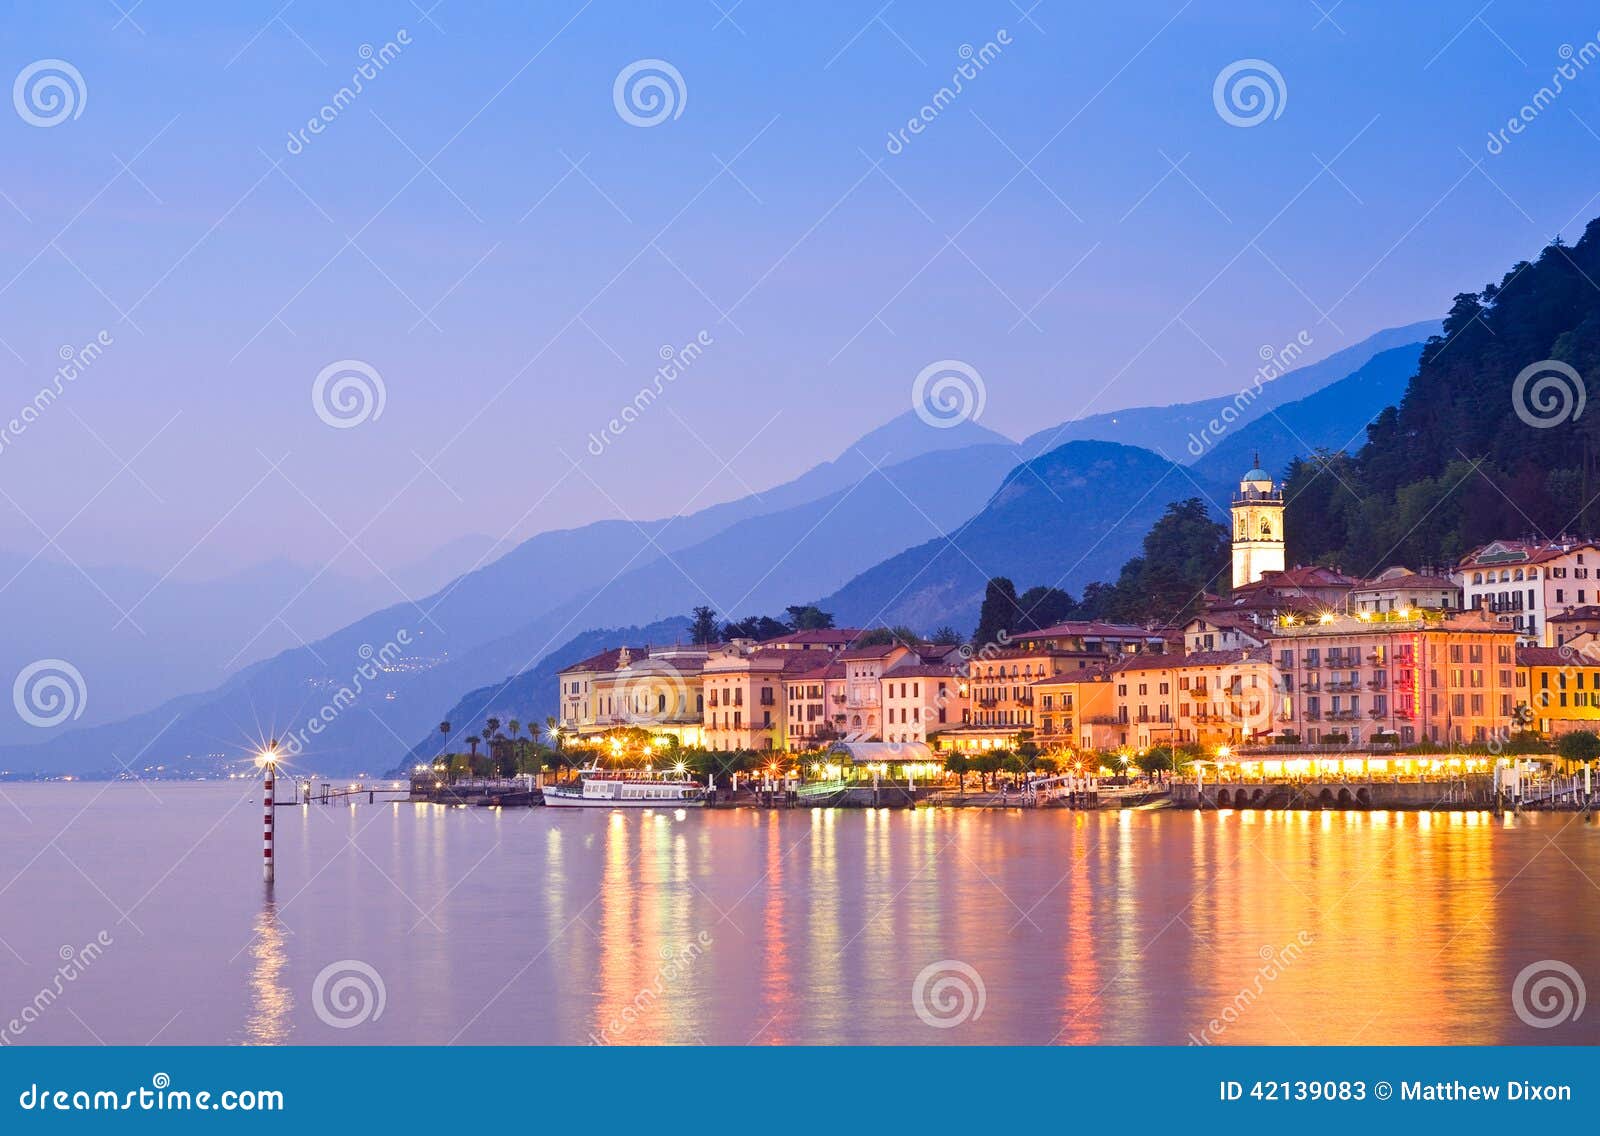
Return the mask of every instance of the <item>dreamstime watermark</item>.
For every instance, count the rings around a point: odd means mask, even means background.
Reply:
[[[313,738],[319,735],[347,709],[355,703],[370,684],[397,669],[406,656],[404,649],[412,644],[412,636],[403,628],[396,632],[395,637],[376,650],[369,644],[362,644],[357,651],[360,662],[352,672],[350,677],[321,708],[307,719],[305,725],[292,732],[285,743],[285,751],[292,756],[303,752]]]
[[[349,83],[339,88],[300,129],[288,132],[287,151],[290,155],[297,156],[302,153],[314,137],[320,135],[350,107],[365,89],[365,83],[374,79],[413,42],[409,29],[400,28],[391,39],[376,49],[370,44],[362,44],[357,52],[361,61],[352,73]]]
[[[328,425],[338,429],[348,429],[380,418],[386,402],[386,386],[376,368],[361,360],[345,359],[328,364],[315,378],[311,393],[313,407],[318,417]]]
[[[1262,59],[1249,58],[1234,61],[1219,72],[1213,84],[1212,99],[1217,113],[1226,122],[1234,127],[1250,128],[1281,117],[1287,102],[1287,85],[1282,75],[1274,65]]]
[[[1514,1012],[1523,1023],[1536,1029],[1550,1029],[1578,1019],[1586,1007],[1586,987],[1579,971],[1561,960],[1545,959],[1528,964],[1516,975],[1511,992],[1511,1001]]]
[[[1511,390],[1512,403],[1515,414],[1524,424],[1537,429],[1546,429],[1579,419],[1586,405],[1586,385],[1580,374],[1568,364],[1558,360],[1546,359],[1524,368],[1514,379]]]
[[[11,1045],[34,1024],[64,995],[68,987],[92,966],[114,942],[113,937],[102,929],[90,943],[77,948],[64,944],[59,951],[61,962],[51,980],[41,987],[32,999],[0,1027],[0,1046]]]
[[[624,67],[617,75],[613,85],[613,102],[617,113],[626,123],[646,129],[680,117],[686,108],[687,88],[682,74],[670,63],[662,59],[648,58],[638,60]]]
[[[1192,457],[1198,458],[1219,441],[1261,395],[1265,384],[1280,377],[1292,368],[1313,344],[1313,338],[1308,331],[1302,330],[1291,340],[1277,349],[1266,343],[1258,349],[1258,355],[1263,362],[1254,373],[1245,387],[1197,432],[1190,432],[1187,448]]]
[[[929,364],[914,379],[911,390],[912,407],[923,422],[939,429],[951,428],[980,417],[986,404],[986,385],[977,370],[969,364],[958,360],[946,359]]]
[[[57,350],[61,363],[47,383],[5,423],[0,423],[0,453],[10,446],[60,398],[64,395],[68,384],[75,382],[101,357],[114,340],[108,331],[102,330],[90,341],[77,347],[65,343]]]
[[[891,156],[902,154],[913,138],[923,133],[963,92],[965,82],[973,80],[1009,46],[1014,42],[1007,28],[999,28],[993,38],[976,49],[970,44],[962,44],[957,53],[962,62],[958,64],[948,84],[942,86],[907,121],[905,126],[888,133],[886,149]]]
[[[1521,134],[1555,102],[1565,89],[1565,84],[1574,80],[1592,63],[1600,58],[1600,32],[1595,37],[1575,50],[1571,44],[1562,44],[1556,52],[1562,61],[1552,73],[1550,82],[1542,87],[1498,130],[1489,131],[1485,150],[1493,157],[1503,153],[1512,138]]]
[[[665,393],[666,388],[685,373],[715,341],[708,331],[702,329],[691,342],[675,348],[669,344],[662,345],[657,352],[663,363],[655,372],[650,383],[639,389],[632,400],[621,408],[617,416],[611,418],[599,432],[590,432],[586,449],[593,457],[599,457]]]
[[[285,1111],[285,1098],[282,1090],[264,1089],[189,1090],[171,1088],[171,1076],[159,1071],[151,1079],[150,1085],[122,1092],[103,1089],[53,1089],[33,1083],[19,1094],[18,1105],[25,1111],[95,1112]]]
[[[713,942],[710,932],[701,931],[692,942],[676,946],[668,944],[659,951],[662,961],[658,966],[651,982],[640,989],[630,1003],[614,1014],[600,1030],[591,1032],[589,1043],[596,1046],[614,1044],[656,1005],[657,1000],[689,973]]]
[[[35,127],[48,128],[81,117],[87,103],[87,86],[81,73],[71,64],[62,59],[40,59],[23,68],[14,81],[13,90],[14,108],[23,121]]]
[[[1308,931],[1299,931],[1294,940],[1278,949],[1266,944],[1258,952],[1262,962],[1251,979],[1218,1014],[1205,1024],[1198,1035],[1191,1030],[1189,1037],[1189,1046],[1209,1046],[1233,1025],[1262,997],[1267,987],[1276,981],[1284,972],[1303,958],[1306,949],[1313,945],[1315,939]]]
[[[976,968],[960,960],[944,959],[930,964],[922,969],[913,981],[911,1001],[914,1011],[923,1023],[936,1029],[951,1029],[981,1017],[986,1006],[987,994],[985,983]]]
[[[316,1015],[324,1024],[337,1029],[350,1029],[380,1018],[386,1006],[387,995],[385,983],[376,969],[361,960],[343,959],[329,964],[320,971],[313,982],[311,1000]]]
[[[86,707],[87,687],[82,673],[67,660],[51,658],[34,661],[21,669],[13,683],[13,702],[19,717],[29,725],[40,728],[50,728],[81,717]]]

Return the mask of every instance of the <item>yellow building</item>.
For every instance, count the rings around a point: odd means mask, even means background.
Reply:
[[[1519,701],[1528,707],[1526,727],[1551,737],[1579,730],[1600,732],[1600,652],[1590,653],[1565,647],[1522,647],[1516,653],[1521,688]]]

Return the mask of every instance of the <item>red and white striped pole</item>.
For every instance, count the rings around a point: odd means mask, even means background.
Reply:
[[[264,756],[264,786],[263,877],[266,882],[274,882],[274,851],[275,803],[274,798],[276,751],[276,741],[273,741]]]

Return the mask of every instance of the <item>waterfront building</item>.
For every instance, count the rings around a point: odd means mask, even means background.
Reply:
[[[1454,610],[1462,607],[1462,591],[1455,579],[1444,572],[1428,569],[1418,572],[1402,566],[1391,566],[1374,577],[1359,582],[1350,590],[1347,610],[1351,614],[1395,612],[1421,608],[1436,610]]]
[[[1595,569],[1600,566],[1600,547],[1590,541],[1563,536],[1552,540],[1497,540],[1474,550],[1461,560],[1452,575],[1462,592],[1462,605],[1509,617],[1524,645],[1554,646],[1547,622],[1552,615],[1600,601]]]
[[[1550,738],[1581,729],[1600,733],[1600,653],[1587,653],[1570,647],[1540,647],[1519,647],[1516,656],[1522,684],[1523,703],[1528,707],[1525,726]]]
[[[831,711],[830,683],[836,692],[832,696],[843,700],[844,665],[825,652],[821,661],[808,669],[791,674],[786,680],[785,714],[787,738],[791,749],[812,749],[844,736]]]
[[[684,746],[698,747],[704,745],[702,671],[710,649],[702,646],[662,648],[638,656],[629,648],[619,649],[612,670],[596,673],[589,678],[593,702],[593,716],[589,721],[577,724],[576,732],[581,738],[620,728],[643,728],[654,738],[673,740]]]
[[[598,722],[599,714],[596,699],[595,681],[603,675],[607,675],[616,669],[619,659],[624,655],[648,655],[648,649],[644,647],[619,647],[605,650],[561,669],[558,673],[559,695],[559,721],[561,730],[571,736],[592,732]]]
[[[1510,727],[1517,697],[1514,627],[1480,612],[1439,613],[1419,610],[1357,617],[1326,614],[1316,621],[1284,623],[1270,648],[1282,682],[1283,700],[1278,717],[1278,740],[1357,745],[1383,740],[1408,745],[1424,740],[1442,744],[1489,741],[1491,736]]]
[[[789,748],[785,694],[790,678],[816,670],[817,660],[807,651],[770,649],[747,640],[738,640],[712,651],[703,668],[704,745],[709,749],[726,751],[745,750],[769,751]]]
[[[1285,503],[1281,488],[1275,485],[1271,475],[1261,468],[1257,453],[1255,466],[1244,474],[1232,504],[1233,537],[1232,548],[1232,585],[1236,589],[1259,581],[1266,572],[1284,570],[1285,551],[1283,522]]]
[[[970,713],[966,681],[949,665],[919,661],[891,667],[885,672],[881,682],[883,715],[881,738],[885,742],[922,744],[945,728],[965,724]]]
[[[761,645],[763,649],[821,651],[833,653],[850,646],[864,634],[864,630],[859,628],[827,628],[793,632],[787,635],[762,641]]]

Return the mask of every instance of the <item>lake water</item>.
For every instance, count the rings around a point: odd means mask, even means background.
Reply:
[[[1600,994],[1600,827],[1572,813],[1497,819],[1486,814],[985,811],[978,810],[619,813],[360,804],[279,809],[277,883],[261,883],[259,786],[237,783],[0,785],[0,1031],[0,1039],[23,1044],[406,1043],[1188,1043],[1600,1043],[1600,1006],[1571,1017],[1578,983]]]

